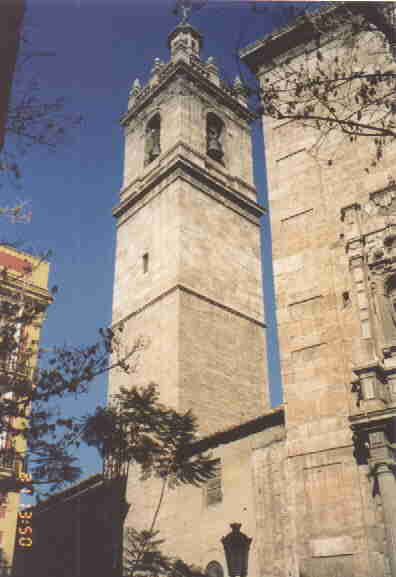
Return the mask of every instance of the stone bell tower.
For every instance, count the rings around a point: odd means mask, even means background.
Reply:
[[[223,83],[213,59],[201,60],[202,37],[191,25],[182,21],[169,36],[170,60],[166,64],[155,58],[149,81],[143,88],[136,79],[130,92],[128,110],[122,119],[125,135],[125,157],[124,178],[119,203],[113,211],[117,221],[117,245],[113,313],[113,325],[123,322],[125,338],[130,346],[140,334],[149,343],[141,354],[136,372],[131,375],[111,375],[110,396],[122,385],[158,383],[162,401],[181,410],[191,409],[197,417],[201,433],[208,434],[259,416],[267,407],[267,388],[259,220],[262,213],[253,183],[250,124],[254,117],[248,108],[244,88],[237,77],[232,87]]]

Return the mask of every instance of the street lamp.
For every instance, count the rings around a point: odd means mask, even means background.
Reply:
[[[229,577],[247,577],[248,561],[249,550],[252,539],[248,537],[240,531],[241,525],[240,523],[231,523],[231,532],[221,539],[223,544],[228,569]]]

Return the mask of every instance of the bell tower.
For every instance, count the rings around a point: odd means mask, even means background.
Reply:
[[[141,354],[137,369],[132,375],[111,374],[109,394],[115,393],[121,385],[158,383],[162,401],[181,410],[193,409],[203,435],[247,421],[263,413],[268,404],[259,220],[264,210],[258,205],[252,176],[251,123],[255,116],[248,109],[245,91],[238,77],[232,87],[223,83],[213,57],[203,62],[201,55],[203,40],[201,34],[184,20],[168,36],[170,59],[166,64],[155,58],[148,83],[144,87],[136,79],[129,94],[128,110],[121,120],[125,133],[125,158],[123,184],[119,203],[113,211],[117,221],[117,242],[113,313],[113,326],[123,322],[125,338],[130,346],[140,334],[148,344]]]

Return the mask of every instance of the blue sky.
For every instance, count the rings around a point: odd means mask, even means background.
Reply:
[[[145,84],[155,56],[168,60],[167,36],[179,20],[172,12],[175,3],[170,0],[46,0],[29,0],[25,23],[33,50],[51,52],[55,55],[38,58],[29,71],[39,79],[43,99],[50,101],[58,96],[64,96],[68,113],[83,116],[83,123],[73,133],[69,143],[52,153],[36,148],[20,162],[24,174],[20,191],[3,185],[4,204],[12,204],[16,198],[29,201],[33,216],[30,224],[7,225],[3,227],[3,239],[25,241],[25,248],[33,247],[37,251],[52,250],[50,285],[58,285],[59,291],[55,303],[51,306],[42,335],[43,347],[58,344],[87,344],[95,341],[99,327],[110,325],[115,242],[115,225],[111,213],[120,189],[123,158],[123,138],[118,119],[126,109],[128,92],[135,77]],[[239,71],[236,51],[271,31],[272,24],[267,14],[255,14],[247,2],[209,0],[207,6],[193,13],[191,21],[204,35],[204,58],[214,56],[224,79],[232,80]],[[263,264],[268,330],[270,378],[273,404],[279,404],[281,397],[277,359],[270,256],[269,225],[266,217],[263,222]],[[255,179],[261,202],[266,206],[265,170],[260,127],[258,121],[254,128]],[[65,405],[65,411],[86,412],[105,400],[106,381],[103,377],[88,396],[79,400],[77,405]],[[99,460],[92,451],[85,450],[81,453],[84,476],[100,470]]]

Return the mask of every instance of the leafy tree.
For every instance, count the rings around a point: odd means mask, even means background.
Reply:
[[[205,456],[189,453],[187,449],[196,440],[197,426],[196,421],[191,412],[180,413],[160,403],[157,388],[153,383],[145,387],[121,388],[120,392],[113,396],[112,403],[105,408],[99,407],[94,414],[82,419],[80,431],[81,437],[88,445],[95,446],[109,467],[117,467],[117,474],[120,474],[120,466],[128,466],[133,462],[140,466],[143,480],[154,476],[159,478],[172,487],[182,484],[192,484],[199,485],[212,476],[212,461]]]
[[[124,567],[123,577],[163,576],[194,577],[203,577],[200,569],[189,565],[182,560],[165,555],[161,550],[162,540],[158,538],[156,523],[168,489],[185,484],[200,486],[215,474],[214,463],[210,456],[196,453],[189,448],[196,438],[197,424],[191,412],[180,413],[161,404],[156,386],[151,384],[146,387],[127,389],[123,388],[114,396],[110,405],[105,408],[98,408],[95,413],[82,419],[81,428],[83,440],[98,449],[105,462],[106,476],[112,478],[127,477],[130,467],[139,467],[142,481],[155,477],[161,480],[161,489],[157,505],[154,510],[150,527],[141,531],[129,527],[126,532],[123,563]]]
[[[203,577],[203,573],[199,568],[187,564],[180,559],[167,556],[163,554],[160,547],[164,541],[158,538],[158,532],[152,531],[137,531],[132,528],[128,528],[126,538],[126,546],[124,552],[124,573],[123,577],[193,577]]]

